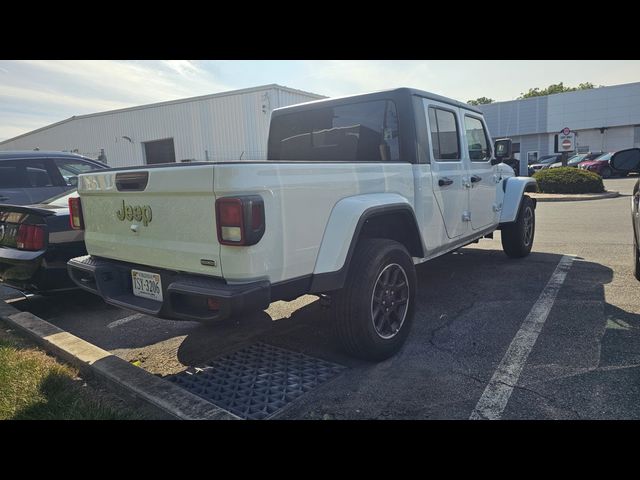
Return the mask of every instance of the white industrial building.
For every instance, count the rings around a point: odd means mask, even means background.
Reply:
[[[276,108],[327,97],[273,84],[257,87],[73,117],[1,142],[0,150],[51,150],[76,152],[94,158],[100,157],[113,167],[184,161],[216,161],[265,160],[270,114]]]
[[[565,126],[576,134],[576,152],[602,151],[607,152],[640,146],[640,82],[619,85],[488,104],[479,107],[483,112],[493,138],[512,138],[518,159],[534,160],[544,155],[556,153],[555,137]]]

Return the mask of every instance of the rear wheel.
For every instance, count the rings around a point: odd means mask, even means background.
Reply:
[[[532,247],[535,231],[535,210],[533,200],[525,194],[522,199],[518,216],[516,221],[503,227],[501,233],[503,250],[510,258],[520,258],[526,256],[530,253]]]
[[[393,240],[365,238],[358,243],[349,271],[344,288],[336,292],[332,297],[332,314],[337,336],[346,352],[356,357],[373,361],[381,361],[395,354],[403,345],[408,335],[413,319],[417,281],[414,264],[411,257],[403,245]]]

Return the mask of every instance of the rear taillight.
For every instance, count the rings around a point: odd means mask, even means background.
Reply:
[[[16,238],[16,245],[19,250],[42,250],[45,246],[45,231],[44,226],[23,224],[19,226]]]
[[[216,211],[218,240],[220,244],[227,245],[238,245],[247,246],[256,244],[263,236],[265,229],[264,203],[261,197],[256,195],[251,196],[231,197],[220,198],[216,200]]]
[[[80,230],[84,229],[83,214],[82,215],[81,199],[78,197],[70,197],[69,200],[70,224],[73,229]]]

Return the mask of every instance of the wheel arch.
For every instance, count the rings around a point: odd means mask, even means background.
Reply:
[[[383,202],[380,198],[368,202],[363,199],[356,200],[353,196],[349,205],[336,206],[327,225],[316,263],[309,293],[319,293],[343,288],[357,242],[362,238],[385,238],[397,241],[405,246],[411,256],[421,258],[425,256],[425,250],[413,207],[405,198],[395,194],[390,194]],[[349,215],[345,215],[344,209],[349,209]],[[357,207],[355,212],[352,207]]]
[[[516,221],[517,217],[524,194],[530,192],[535,193],[538,189],[536,179],[529,177],[511,177],[504,180],[503,187],[504,193],[499,223],[501,224],[510,223]],[[533,199],[535,209],[537,201]]]

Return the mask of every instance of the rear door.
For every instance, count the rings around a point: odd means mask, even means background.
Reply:
[[[488,130],[481,116],[472,112],[463,112],[463,129],[465,140],[465,147],[464,154],[469,163],[469,178],[471,187],[469,191],[470,214],[472,230],[482,229],[497,222],[496,199],[496,185],[498,181],[495,172],[496,167],[491,164],[492,151]]]
[[[444,222],[447,236],[453,239],[468,233],[468,208],[469,204],[468,187],[468,167],[463,158],[459,109],[455,107],[429,99],[423,99],[430,138],[432,159],[431,166],[434,195]]]

